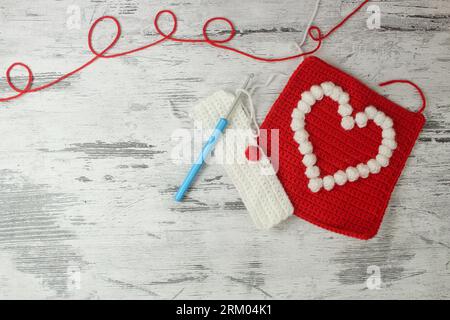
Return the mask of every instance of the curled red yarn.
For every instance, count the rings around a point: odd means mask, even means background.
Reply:
[[[233,23],[227,17],[216,17],[208,19],[203,26],[202,32],[203,38],[199,39],[181,38],[174,37],[178,26],[176,14],[169,10],[162,10],[157,13],[154,20],[154,26],[160,38],[146,45],[126,51],[108,54],[109,50],[113,48],[119,40],[122,32],[118,19],[112,16],[103,16],[94,21],[88,32],[88,46],[94,57],[75,69],[52,81],[37,87],[32,88],[33,78],[33,74],[31,69],[25,64],[21,62],[15,62],[6,70],[6,80],[11,89],[18,93],[8,97],[0,98],[0,102],[10,101],[28,93],[40,91],[50,87],[81,71],[93,63],[100,58],[115,58],[135,53],[157,45],[165,41],[169,41],[186,43],[207,44],[217,48],[230,51],[258,61],[267,62],[280,62],[298,58],[315,53],[321,46],[323,41],[343,25],[370,0],[364,0],[361,4],[324,35],[318,26],[311,26],[307,31],[309,37],[316,42],[316,46],[308,52],[304,52],[289,56],[277,58],[268,58],[257,56],[227,45],[235,36],[237,32]],[[95,29],[99,23],[106,20],[110,20],[116,25],[116,33],[111,43],[99,52],[93,47],[93,36]],[[224,22],[228,24],[230,33],[228,37],[224,39],[215,40],[210,38],[207,31],[212,22]],[[27,81],[25,87],[21,89],[14,85],[11,79],[11,71],[18,66],[24,68],[28,74]],[[172,22],[172,29],[167,33],[163,32],[159,26],[159,20],[164,13],[170,15]],[[420,95],[424,98],[423,93]]]
[[[413,82],[409,80],[401,79],[397,79],[399,80],[392,80],[380,83],[379,86],[385,86],[397,83],[401,83],[408,84],[415,88],[416,90],[419,94],[422,101],[422,105],[421,106],[417,112],[421,113],[425,110],[426,106],[426,99],[425,95],[419,86]]]

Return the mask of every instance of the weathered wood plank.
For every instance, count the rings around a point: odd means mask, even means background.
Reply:
[[[219,166],[208,166],[184,203],[175,204],[171,198],[188,167],[174,164],[170,159],[174,142],[169,138],[177,128],[191,128],[190,110],[198,100],[222,88],[234,89],[250,71],[263,83],[273,73],[291,74],[299,61],[271,64],[255,62],[233,54],[196,45],[170,43],[123,58],[98,62],[83,72],[50,89],[1,105],[0,118],[0,298],[179,298],[450,298],[449,212],[450,200],[450,104],[448,100],[450,61],[450,3],[446,1],[405,1],[372,1],[381,8],[381,29],[369,30],[366,26],[367,12],[361,12],[324,44],[318,55],[353,74],[408,108],[415,109],[419,102],[413,91],[401,86],[376,88],[378,82],[394,78],[410,78],[425,89],[430,104],[425,112],[428,122],[395,191],[379,235],[368,243],[350,239],[321,230],[295,217],[271,231],[263,232],[255,230],[233,185]],[[86,38],[90,23],[104,13],[119,16],[124,32],[116,51],[144,44],[156,38],[151,22],[158,9],[169,8],[179,14],[179,36],[200,36],[203,22],[211,16],[224,15],[235,21],[238,34],[232,44],[260,55],[283,55],[294,52],[313,7],[313,1],[236,1],[162,1],[158,4],[134,0],[77,2],[81,15],[80,28],[67,29],[67,21],[74,11],[67,12],[73,1],[22,1],[4,0],[0,5],[0,70],[5,70],[16,59],[28,63],[34,71],[36,85],[47,82],[90,59]],[[323,0],[315,23],[326,30],[360,2]],[[262,90],[254,100],[261,121],[287,80],[281,77],[270,87]],[[365,282],[371,275],[371,266],[379,267],[382,284],[380,290],[369,290]],[[106,25],[103,32],[98,32],[99,42],[106,44],[110,34]],[[223,36],[220,26],[212,29],[213,36]],[[7,85],[2,77],[0,91],[6,96]],[[23,82],[23,75],[14,78]]]

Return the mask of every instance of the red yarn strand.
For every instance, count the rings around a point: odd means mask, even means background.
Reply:
[[[408,84],[415,88],[416,90],[419,94],[422,101],[422,105],[421,106],[417,112],[420,113],[421,113],[425,110],[426,106],[427,103],[426,98],[424,93],[419,86],[412,82],[413,81],[402,79],[395,79],[397,80],[392,80],[380,83],[379,86],[387,86],[393,84],[399,83]]]
[[[154,22],[154,27],[161,38],[141,47],[117,53],[107,54],[116,44],[120,38],[122,31],[118,19],[112,16],[103,16],[94,21],[88,32],[88,46],[94,57],[75,69],[52,81],[37,87],[32,88],[33,78],[33,74],[31,69],[25,64],[21,62],[15,62],[6,70],[6,80],[11,89],[17,92],[18,94],[3,98],[0,98],[0,102],[9,101],[18,98],[27,93],[39,91],[50,87],[81,71],[93,63],[100,58],[115,58],[135,53],[157,45],[165,41],[200,44],[207,44],[217,48],[233,52],[258,61],[267,62],[280,62],[294,59],[313,54],[320,49],[323,40],[325,39],[341,27],[370,0],[365,0],[361,4],[324,35],[318,26],[311,26],[307,31],[309,37],[316,42],[316,47],[307,52],[304,52],[289,56],[277,58],[267,58],[251,54],[225,44],[232,40],[236,34],[236,30],[232,22],[228,18],[222,17],[216,17],[208,19],[203,26],[202,33],[203,39],[177,38],[175,35],[178,26],[177,17],[172,11],[168,10],[159,11],[155,17]],[[113,40],[106,48],[99,52],[94,49],[93,42],[93,34],[98,24],[105,20],[112,20],[116,27],[116,33]],[[218,40],[211,39],[207,33],[210,23],[220,21],[227,23],[230,29],[230,34],[226,39]],[[11,76],[11,71],[18,66],[23,68],[28,72],[27,83],[22,90],[12,83]],[[163,14],[167,14],[171,16],[172,20],[172,28],[170,32],[164,33],[159,26],[159,19]]]

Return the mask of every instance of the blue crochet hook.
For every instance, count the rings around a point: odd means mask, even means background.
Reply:
[[[179,202],[183,200],[182,199],[197,175],[204,164],[206,159],[209,155],[216,144],[218,140],[225,130],[229,122],[231,116],[239,102],[242,94],[239,92],[236,96],[230,109],[226,116],[220,118],[212,134],[204,145],[200,154],[195,162],[192,166],[189,172],[181,185],[178,190],[175,196],[175,200]],[[242,88],[245,91],[251,79],[255,75],[250,74],[246,80]]]

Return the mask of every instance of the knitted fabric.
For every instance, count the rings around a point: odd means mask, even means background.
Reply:
[[[279,129],[279,169],[277,174],[294,207],[294,214],[323,228],[346,235],[362,239],[369,239],[377,233],[392,192],[425,121],[422,114],[409,111],[375,92],[351,76],[315,57],[308,57],[294,73],[262,124],[261,129]],[[270,133],[265,143],[260,142],[261,146],[268,146],[265,151],[270,157]]]
[[[292,215],[293,207],[267,157],[262,154],[259,162],[248,161],[245,156],[245,148],[249,140],[250,127],[248,118],[243,110],[241,101],[233,114],[228,127],[216,146],[215,153],[224,150],[224,156],[228,161],[222,165],[236,187],[253,221],[258,228],[265,229],[271,228]],[[233,103],[234,95],[220,90],[202,101],[194,107],[193,116],[197,125],[199,120],[203,128],[214,128],[219,118],[225,116]],[[247,139],[241,142],[233,140],[237,143],[227,143],[229,135],[238,132],[238,139]],[[251,138],[256,145],[255,138]],[[241,129],[236,132],[232,129]]]

